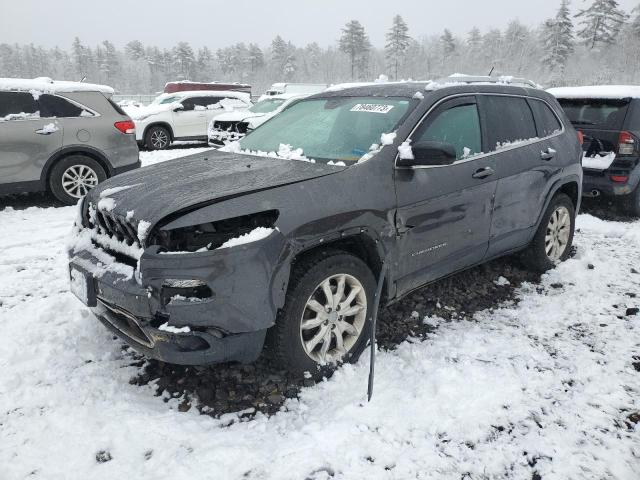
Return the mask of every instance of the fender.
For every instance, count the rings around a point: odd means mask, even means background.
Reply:
[[[40,179],[40,186],[42,190],[47,190],[47,179],[51,168],[56,161],[71,154],[84,154],[93,158],[104,168],[108,177],[113,176],[115,170],[105,155],[99,150],[88,145],[79,145],[68,145],[59,149],[52,154],[43,167]]]
[[[576,208],[576,212],[578,212],[580,207],[582,187],[582,178],[576,174],[572,174],[567,176],[566,176],[559,179],[551,186],[546,196],[546,200],[533,229],[534,235],[539,227],[543,217],[552,199],[559,190],[565,185],[575,182],[578,186],[578,195]]]

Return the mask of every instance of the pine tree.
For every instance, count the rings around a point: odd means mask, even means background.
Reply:
[[[192,72],[195,61],[194,53],[188,42],[179,42],[173,50],[173,57],[179,72],[182,79],[189,79]]]
[[[456,45],[455,40],[450,30],[445,29],[442,36],[440,38],[440,43],[441,43],[444,56],[446,57],[454,53],[456,49]]]
[[[75,71],[79,77],[78,80],[81,80],[89,75],[90,68],[93,61],[93,56],[90,48],[83,45],[78,37],[75,37],[72,45],[72,49]]]
[[[396,15],[393,20],[393,24],[386,36],[385,55],[388,68],[392,69],[394,73],[394,79],[397,80],[399,68],[404,62],[406,54],[411,42],[411,38],[408,34],[408,27],[400,15]]]
[[[635,15],[631,22],[631,26],[630,24],[632,34],[638,38],[640,38],[640,3],[639,5],[635,7],[632,11]]]
[[[619,7],[617,0],[595,0],[589,8],[582,10],[574,16],[581,19],[582,29],[578,31],[578,35],[589,49],[593,49],[599,45],[603,45],[612,44],[626,19],[626,15]]]
[[[264,59],[264,55],[262,51],[258,45],[254,43],[250,43],[248,47],[248,63],[250,70],[252,74],[256,72],[259,69],[263,68],[265,63]]]
[[[137,61],[142,59],[145,57],[145,53],[143,45],[139,40],[135,40],[128,42],[125,46],[125,55],[132,60]]]
[[[570,56],[574,49],[573,23],[570,17],[569,4],[569,0],[562,0],[560,7],[555,17],[546,21],[543,28],[543,47],[544,51],[543,62],[553,71],[559,70],[562,73]]]
[[[207,82],[212,81],[213,69],[212,65],[213,55],[208,47],[205,46],[197,50],[197,59],[196,63],[198,72],[198,78],[203,81]]]
[[[111,83],[118,76],[119,68],[119,62],[115,46],[107,40],[102,42],[103,52],[103,59],[98,64],[100,70],[105,76],[107,83]]]
[[[342,34],[339,43],[339,49],[349,57],[351,69],[351,80],[355,79],[355,72],[358,71],[360,77],[364,77],[367,72],[371,44],[363,26],[356,20],[352,20],[346,24],[342,30]]]
[[[467,44],[470,50],[475,51],[479,49],[482,42],[482,36],[480,31],[478,27],[473,27],[469,33],[467,39]]]
[[[285,80],[291,80],[297,71],[297,64],[295,54],[295,48],[291,42],[287,42],[278,35],[272,42],[272,59],[278,72],[282,72]]]

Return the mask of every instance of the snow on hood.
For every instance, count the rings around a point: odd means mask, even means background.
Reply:
[[[565,99],[611,99],[640,98],[640,86],[618,85],[604,85],[600,86],[561,87],[557,88],[551,88],[546,91],[558,98]]]
[[[236,196],[273,188],[316,178],[342,171],[345,167],[267,157],[258,157],[214,150],[209,150],[204,152],[138,169],[118,175],[100,184],[87,194],[87,202],[96,205],[107,198],[114,200],[113,207],[110,211],[119,216],[133,220],[143,220],[153,225],[167,216],[194,207],[219,202],[231,196]],[[109,197],[102,197],[102,192],[109,190]],[[123,190],[119,187],[131,187]]]
[[[0,91],[16,90],[30,92],[37,94],[52,94],[64,92],[91,91],[96,91],[101,92],[110,96],[115,93],[114,89],[108,86],[81,82],[63,81],[55,81],[47,77],[41,77],[32,79],[8,78],[0,78]]]

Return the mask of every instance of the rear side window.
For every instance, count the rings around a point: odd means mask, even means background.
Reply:
[[[534,114],[538,137],[545,137],[550,136],[562,130],[562,126],[560,122],[549,106],[541,100],[529,99],[529,104]]]
[[[527,101],[521,97],[497,96],[483,96],[483,106],[487,119],[488,150],[492,151],[509,146],[510,144],[528,140],[537,137],[533,114]]]
[[[456,151],[456,157],[459,160],[474,154],[480,153],[482,149],[481,136],[481,132],[477,105],[475,104],[459,105],[445,110],[440,113],[414,136],[413,143],[428,141],[434,141],[453,145]]]
[[[85,116],[91,116],[92,114],[84,109],[74,104],[63,98],[52,95],[44,94],[39,97],[38,102],[40,106],[40,113],[41,117],[54,117],[67,118]]]
[[[559,99],[559,102],[573,125],[577,127],[590,127],[608,130],[621,130],[623,126],[624,121],[630,101],[626,99],[617,100],[611,99]]]
[[[38,104],[31,93],[19,92],[0,92],[0,121],[22,120],[40,117]]]

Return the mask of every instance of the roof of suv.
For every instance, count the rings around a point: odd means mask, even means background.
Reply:
[[[114,89],[108,86],[81,82],[63,81],[55,81],[47,77],[41,77],[32,79],[12,78],[0,78],[0,91],[13,91],[38,92],[54,94],[64,92],[93,91],[101,92],[110,96],[114,94]]]
[[[626,85],[601,85],[599,86],[561,87],[548,89],[548,92],[558,98],[567,99],[614,99],[635,98],[640,99],[640,86]]]

